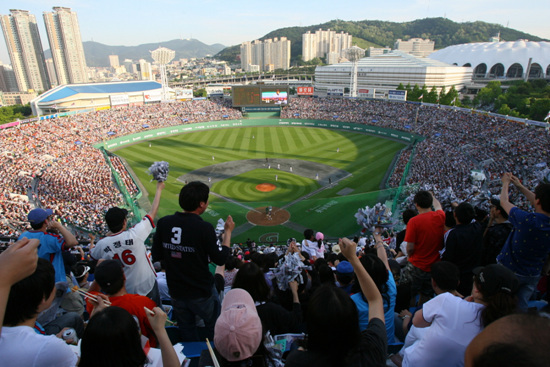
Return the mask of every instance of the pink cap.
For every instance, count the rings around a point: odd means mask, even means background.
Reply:
[[[253,300],[249,293],[242,289],[235,288],[229,291],[224,297],[221,308],[221,313],[215,324],[214,339],[214,343],[217,350],[225,359],[231,362],[244,360],[254,355],[260,345],[262,338],[262,325]]]
[[[324,240],[324,234],[320,232],[317,232],[316,235],[316,240]]]

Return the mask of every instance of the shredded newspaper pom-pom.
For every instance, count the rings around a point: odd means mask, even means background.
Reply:
[[[153,179],[159,182],[165,182],[167,179],[169,171],[169,163],[164,161],[158,161],[153,163],[147,172],[154,177],[153,178]]]
[[[495,199],[498,200],[500,199],[499,195],[491,195],[491,191],[485,190],[480,192],[474,197],[469,200],[469,201],[473,206],[479,208],[483,210],[490,211],[491,199]]]
[[[379,203],[371,208],[368,206],[358,209],[358,211],[355,215],[358,224],[364,228],[370,231],[374,231],[375,227],[381,227],[388,228],[393,226],[392,213],[390,209],[384,204]]]
[[[220,218],[217,223],[216,228],[215,230],[218,235],[224,233],[224,231],[225,221],[221,218]]]
[[[277,282],[278,286],[281,291],[285,291],[289,288],[288,283],[295,280],[300,284],[304,284],[304,280],[302,274],[302,270],[310,270],[312,266],[307,266],[301,261],[298,253],[284,255],[284,259],[277,268],[271,268],[274,278]]]
[[[440,202],[443,209],[446,210],[452,208],[452,203],[457,202],[459,202],[451,186],[437,192],[436,196],[437,198]]]

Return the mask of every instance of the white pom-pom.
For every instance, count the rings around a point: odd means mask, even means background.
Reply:
[[[274,278],[276,279],[278,287],[281,291],[285,291],[289,288],[288,283],[295,280],[300,284],[304,284],[304,280],[302,276],[302,269],[311,270],[311,266],[306,266],[300,259],[299,255],[297,253],[293,254],[287,254],[281,264],[276,268],[270,268],[273,272]]]
[[[374,231],[375,227],[381,227],[388,228],[393,226],[392,213],[390,209],[384,204],[379,203],[371,208],[367,206],[363,209],[359,208],[357,213],[354,215],[357,219],[357,223],[365,228],[370,231]]]
[[[158,161],[153,163],[147,172],[154,177],[153,178],[153,179],[159,182],[165,182],[167,179],[169,171],[169,166],[168,162],[162,161]]]

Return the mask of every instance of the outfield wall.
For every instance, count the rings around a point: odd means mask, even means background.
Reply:
[[[268,126],[291,126],[314,127],[328,129],[349,131],[383,137],[399,141],[407,144],[411,144],[426,139],[420,135],[369,125],[335,121],[309,120],[302,120],[282,119],[278,120],[268,119],[263,120],[231,120],[217,121],[180,125],[151,130],[116,138],[105,142],[95,144],[94,147],[98,148],[103,147],[108,150],[118,149],[123,146],[153,139],[190,132],[206,130],[239,127]]]

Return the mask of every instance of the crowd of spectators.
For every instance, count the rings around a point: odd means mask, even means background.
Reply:
[[[296,98],[281,112],[281,118],[330,120],[365,124],[417,134],[427,138],[417,144],[410,170],[406,180],[407,184],[430,184],[436,191],[451,187],[458,198],[469,198],[476,191],[469,178],[473,169],[482,169],[486,175],[488,187],[492,194],[498,193],[500,183],[499,179],[504,172],[514,172],[528,186],[533,187],[538,181],[537,174],[537,165],[550,163],[550,135],[547,130],[533,126],[528,126],[502,118],[476,112],[449,108],[438,108],[430,105],[368,100]],[[410,154],[406,149],[401,153],[393,173],[389,180],[389,185],[393,187],[399,184]],[[524,206],[528,203],[514,193],[514,199],[520,200],[515,205]]]
[[[198,101],[146,105],[99,111],[21,125],[15,128],[1,130],[3,160],[0,165],[5,174],[2,178],[0,232],[2,236],[13,236],[24,228],[24,214],[30,207],[29,198],[39,204],[46,203],[65,215],[64,220],[88,231],[100,232],[104,229],[99,218],[102,211],[120,200],[103,156],[93,145],[109,139],[149,129],[214,120],[243,118],[241,112],[231,108],[227,101],[219,100],[215,102],[202,100]],[[470,178],[472,169],[482,169],[487,177],[487,187],[494,195],[498,190],[498,185],[491,185],[503,172],[512,171],[527,185],[536,184],[536,165],[548,162],[550,140],[548,132],[497,117],[459,110],[414,104],[366,100],[297,98],[280,112],[282,118],[314,119],[344,121],[373,125],[418,134],[426,138],[417,144],[406,182],[410,184],[430,182],[436,192],[451,186],[458,197],[471,197],[479,187],[473,187]],[[400,153],[388,184],[393,187],[399,184],[412,152],[409,147]],[[139,190],[117,157],[111,161],[132,196]],[[518,206],[527,205],[519,196]]]
[[[0,197],[0,236],[15,237],[27,227],[25,216],[32,204],[51,207],[65,222],[89,232],[106,233],[102,218],[106,209],[120,203],[121,196],[112,179],[111,172],[102,153],[93,145],[113,138],[152,129],[183,124],[242,118],[241,112],[229,107],[229,103],[222,100],[215,101],[200,100],[187,102],[153,104],[98,111],[20,125],[0,131],[1,150],[2,158],[0,166],[5,175],[1,178]],[[121,162],[115,157],[112,162],[130,194],[136,194],[138,189]]]
[[[242,118],[241,112],[231,108],[229,102],[222,100],[214,101],[200,101],[154,104],[99,111],[21,125],[0,131],[3,158],[0,167],[5,173],[1,179],[0,196],[0,235],[8,237],[15,236],[26,227],[24,213],[28,212],[32,204],[51,206],[66,222],[91,232],[104,232],[101,216],[106,208],[120,202],[121,197],[111,178],[111,174],[103,154],[92,145],[112,138],[146,130],[169,126],[217,120]],[[435,192],[451,187],[458,198],[469,198],[481,192],[480,183],[471,183],[470,176],[473,169],[482,169],[487,178],[485,188],[493,194],[498,193],[498,185],[493,184],[503,172],[512,171],[528,186],[536,185],[538,165],[549,162],[550,137],[546,130],[475,112],[407,103],[365,100],[296,98],[280,112],[282,118],[316,119],[355,122],[414,133],[427,138],[417,143],[414,150],[409,146],[400,153],[388,182],[391,188],[400,184],[406,166],[413,157],[405,184],[423,184],[430,182]],[[116,156],[110,158],[131,196],[139,190],[122,163]],[[529,204],[515,192],[511,192],[517,206],[525,207]]]
[[[122,161],[119,157],[115,156],[110,156],[109,158],[115,170],[123,182],[130,195],[135,196],[139,191],[139,189],[127,170]]]
[[[28,213],[28,221],[34,230],[25,232],[0,255],[0,271],[2,286],[0,350],[9,364],[19,365],[42,359],[46,365],[75,366],[80,355],[79,365],[119,366],[122,360],[133,366],[144,366],[160,353],[164,367],[184,365],[172,345],[179,341],[183,343],[214,339],[214,350],[202,352],[198,366],[211,366],[217,358],[221,366],[241,365],[266,367],[323,366],[459,366],[516,365],[545,366],[549,351],[543,344],[548,340],[550,319],[546,285],[550,271],[550,183],[540,183],[532,193],[509,171],[502,176],[500,198],[491,200],[490,220],[479,216],[470,202],[455,203],[451,212],[445,213],[434,194],[424,190],[417,191],[412,201],[416,210],[402,216],[408,227],[396,236],[389,229],[378,226],[361,238],[339,238],[337,244],[326,243],[323,233],[305,229],[302,243],[290,238],[286,246],[258,246],[250,239],[245,246],[230,245],[235,224],[229,215],[218,235],[211,224],[199,218],[208,208],[208,185],[194,181],[182,187],[178,200],[183,211],[159,219],[150,255],[143,242],[154,226],[152,218],[156,216],[164,183],[159,181],[151,210],[138,225],[127,229],[127,210],[111,207],[104,218],[111,232],[86,253],[78,246],[75,254],[65,251],[78,243],[71,231],[56,220],[51,209],[35,208]],[[171,309],[180,333],[169,338],[165,325],[167,319],[159,295],[160,287],[150,270],[150,259],[166,263],[166,285],[169,294],[162,303]],[[534,212],[524,212],[508,201],[509,185],[514,185],[534,208]],[[32,258],[35,251],[39,258],[34,272],[13,253]],[[489,333],[496,322],[500,330],[523,336],[502,338],[502,333]],[[152,278],[152,290],[132,288],[144,285],[143,277]],[[22,265],[20,271],[5,264],[6,257]],[[517,343],[530,333],[540,335],[526,343]],[[82,337],[81,347],[72,350],[64,343],[73,344]],[[508,219],[512,228],[495,230]],[[513,354],[501,357],[506,348],[515,348]],[[204,292],[186,293],[193,285]],[[158,351],[142,347],[141,340]],[[498,256],[485,256],[487,249]],[[95,281],[88,282],[91,271]]]

